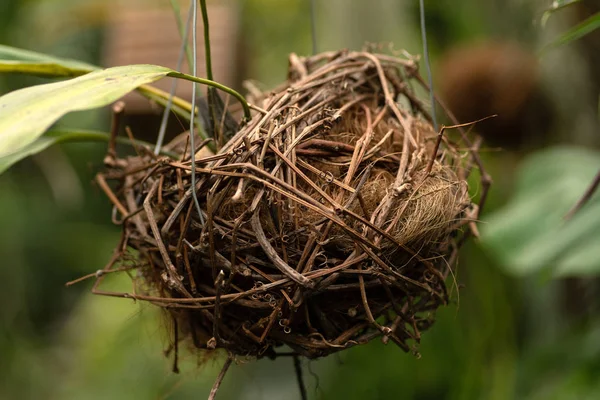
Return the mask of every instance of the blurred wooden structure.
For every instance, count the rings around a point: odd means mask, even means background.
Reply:
[[[156,64],[176,69],[181,40],[175,17],[167,0],[115,0],[109,17],[104,52],[104,65],[111,66],[134,64]],[[238,55],[240,27],[239,7],[237,1],[208,1],[208,9],[210,25],[212,63],[214,79],[228,86],[239,87],[240,74]],[[151,104],[137,93],[125,97],[127,114],[157,114]],[[198,77],[206,77],[202,17],[198,9],[197,58]],[[190,101],[192,93],[191,82],[179,81],[176,95]],[[185,26],[190,1],[179,0],[182,21]],[[172,79],[163,79],[154,85],[159,88],[168,92],[171,87]],[[184,57],[182,72],[189,73],[187,57]]]

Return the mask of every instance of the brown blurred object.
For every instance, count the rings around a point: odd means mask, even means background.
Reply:
[[[530,53],[513,43],[487,41],[454,48],[442,56],[438,68],[438,85],[439,93],[450,109],[461,123],[473,121],[495,114],[499,115],[477,124],[475,130],[482,135],[488,145],[502,147],[508,149],[519,149],[543,143],[551,124],[552,110],[548,99],[541,89],[536,58]]]
[[[139,0],[116,0],[113,5],[114,11],[110,13],[106,37],[104,64],[108,66],[135,64],[154,64],[176,69],[181,43],[181,39],[174,14],[167,1]],[[232,1],[208,1],[207,7],[209,15],[213,79],[230,87],[239,87],[241,79],[240,60],[238,60],[240,36],[240,18],[238,2]],[[150,141],[154,141],[160,122],[162,108],[153,106],[143,97],[135,92],[125,97],[125,124],[129,125],[136,136]],[[202,16],[198,10],[197,53],[197,76],[206,77]],[[190,102],[192,95],[192,86],[190,82],[179,81],[176,95]],[[169,124],[168,139],[185,129],[182,122],[173,121]],[[172,79],[168,78],[158,81],[154,86],[170,93]],[[186,23],[189,1],[179,0],[182,23]],[[191,73],[186,56],[180,72]]]

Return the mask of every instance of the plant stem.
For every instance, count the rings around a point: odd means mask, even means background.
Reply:
[[[241,94],[234,90],[217,82],[211,80],[200,78],[193,76],[174,71],[169,73],[166,75],[172,77],[191,81],[195,82],[216,88],[229,94],[236,98],[242,105],[245,119],[248,120],[251,118],[250,109],[248,104],[245,98]]]
[[[209,395],[208,400],[214,400],[216,396],[222,382],[232,362],[233,361],[231,357],[228,357],[224,364],[222,369],[213,385]]]
[[[204,225],[204,220],[203,213],[198,200],[196,188],[196,173],[195,154],[196,152],[194,126],[195,128],[196,94],[196,84],[200,78],[196,78],[197,72],[197,0],[192,0],[193,7],[192,10],[192,49],[193,53],[192,68],[192,76],[188,76],[193,83],[192,94],[192,107],[189,133],[190,143],[191,176],[191,182],[190,189],[192,193],[192,198],[202,226]],[[180,74],[183,79],[185,74],[176,73],[175,77]]]
[[[61,143],[78,142],[76,143],[85,142],[109,142],[111,137],[109,133],[97,131],[62,129],[55,129],[47,132],[44,136],[49,136],[58,137],[56,144]],[[149,149],[153,148],[153,144],[140,140],[131,140],[125,137],[117,136],[116,138],[116,142],[122,144],[141,146]],[[178,155],[168,151],[161,150],[160,154],[174,159],[178,159]]]
[[[173,80],[170,91],[168,100],[165,109],[164,108],[154,153],[157,154],[159,153],[163,143],[165,135],[173,100],[177,86],[177,80]],[[182,43],[178,57],[176,69],[181,72],[181,65],[182,67],[183,58],[187,48],[187,39],[192,15],[190,7],[186,24],[181,32],[182,24],[178,6],[174,0],[171,0],[171,4],[174,9],[176,18],[182,37]]]
[[[296,377],[300,393],[300,396],[302,400],[307,400],[307,396],[306,385],[305,386],[301,363],[300,356],[296,354],[296,355],[293,356],[293,360]]]
[[[152,86],[148,85],[143,85],[135,89],[141,94],[146,97],[152,100],[157,101],[158,99],[162,100],[161,105],[165,105],[169,97],[169,93]],[[192,104],[176,96],[173,96],[172,101],[173,104],[184,111],[191,112],[192,108]],[[188,115],[180,115],[189,120],[190,116]]]
[[[424,0],[419,0],[420,8],[420,18],[421,32],[423,45],[423,49],[425,64],[427,72],[429,86],[430,92],[431,113],[433,126],[435,131],[438,132],[438,127],[436,115],[436,105],[434,93],[433,81],[429,57],[428,44],[426,30],[425,12],[424,5]]]
[[[203,21],[204,31],[205,56],[207,78],[212,81],[213,79],[212,68],[211,53],[210,38],[209,27],[208,12],[207,14],[206,0],[200,0],[200,3]]]
[[[208,87],[207,94],[207,100],[211,134],[217,144],[218,149],[222,146],[222,132],[219,132],[218,125],[218,119],[216,109],[216,103],[218,102],[216,90],[212,87]],[[209,19],[206,4],[206,0],[199,0],[200,2],[203,21],[204,33],[205,56],[206,72],[207,78],[210,80],[214,80],[212,72],[212,63],[210,38]]]
[[[598,188],[600,184],[600,171],[598,171],[592,182],[586,191],[580,199],[570,211],[565,215],[564,220],[567,221],[571,219],[590,199],[594,194]]]
[[[316,55],[318,51],[317,43],[316,30],[316,9],[315,0],[310,0],[310,12],[311,28],[312,50],[312,55]]]
[[[191,66],[193,62],[192,58],[192,54],[188,44],[188,38],[189,30],[188,25],[184,25],[181,16],[180,8],[177,0],[170,0],[171,6],[173,10],[180,35],[182,40],[184,44],[185,51],[189,66]],[[192,12],[192,6],[190,3],[190,8],[188,11],[188,20],[190,20]]]

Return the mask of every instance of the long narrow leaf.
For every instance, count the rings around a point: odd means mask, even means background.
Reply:
[[[600,12],[599,12],[586,19],[570,29],[552,42],[545,46],[541,53],[543,53],[551,49],[559,46],[564,45],[579,39],[597,29],[600,29]]]
[[[139,65],[111,68],[101,71],[97,66],[12,47],[0,45],[0,73],[19,73],[49,77],[78,77],[71,80],[32,87],[12,92],[0,98],[0,168],[0,173],[11,165],[24,157],[41,151],[55,142],[45,138],[40,138],[51,125],[68,112],[98,108],[109,104],[133,90],[137,90],[146,97],[162,105],[166,104],[169,94],[147,84],[166,76],[193,81],[223,90],[238,99],[243,106],[245,119],[249,119],[250,113],[248,105],[243,96],[231,89],[212,81],[180,73],[167,68],[149,65]],[[174,96],[172,111],[187,120],[190,119],[191,104]]]
[[[56,143],[57,143],[57,139],[50,137],[39,137],[36,141],[13,153],[4,156],[0,156],[0,174],[2,173],[22,159],[41,152]]]
[[[68,77],[75,77],[92,71],[101,69],[101,67],[66,58],[61,58],[45,54],[3,45],[0,45],[0,73],[19,73],[38,76],[63,78]],[[136,89],[143,96],[162,105],[165,104],[170,94],[148,85],[143,85]],[[177,106],[172,108],[172,111],[187,121],[190,117],[191,104],[180,98],[175,96],[172,103]]]
[[[151,83],[164,77],[173,71],[168,68],[151,65],[135,65],[133,66],[116,67],[89,73],[80,77],[65,81],[30,87],[12,92],[0,98],[0,156],[4,156],[21,150],[32,143],[39,137],[55,122],[64,115],[70,112],[98,108],[110,104],[129,92],[144,84]]]
[[[5,60],[20,61],[32,63],[43,63],[60,65],[66,68],[90,71],[101,68],[91,64],[71,59],[56,57],[51,55],[13,47],[4,45],[0,45],[0,60]]]
[[[13,165],[25,158],[40,152],[55,144],[71,142],[108,142],[110,138],[110,134],[105,132],[85,130],[58,129],[48,132],[20,150],[16,152],[0,158],[0,175]],[[151,151],[154,145],[143,141],[137,140],[132,141],[128,138],[122,137],[117,137],[116,140],[119,143],[128,144],[146,148]],[[172,154],[163,151],[161,154],[176,157]]]
[[[91,69],[86,69],[75,67],[69,67],[58,63],[44,62],[27,62],[12,60],[0,60],[0,73],[16,73],[44,77],[75,77],[83,75],[92,71]]]

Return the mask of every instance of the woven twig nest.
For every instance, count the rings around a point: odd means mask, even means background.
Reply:
[[[214,155],[196,156],[196,187],[200,216],[191,192],[191,164],[183,141],[175,141],[168,148],[180,157],[177,161],[139,151],[138,156],[114,160],[98,181],[117,181],[114,190],[103,184],[117,210],[122,214],[123,238],[112,261],[122,260],[121,268],[112,263],[104,270],[137,268],[134,292],[120,295],[149,301],[168,310],[175,323],[175,342],[188,338],[198,349],[224,348],[234,356],[277,356],[275,349],[286,344],[296,354],[312,358],[324,356],[381,337],[386,342],[391,340],[406,351],[414,350],[422,332],[432,324],[435,310],[449,301],[445,282],[474,211],[465,180],[473,157],[461,149],[435,132],[426,109],[413,93],[410,82],[420,82],[414,60],[369,53],[344,52],[322,54],[308,58],[290,57],[289,81],[279,90],[254,96],[254,116]]]

